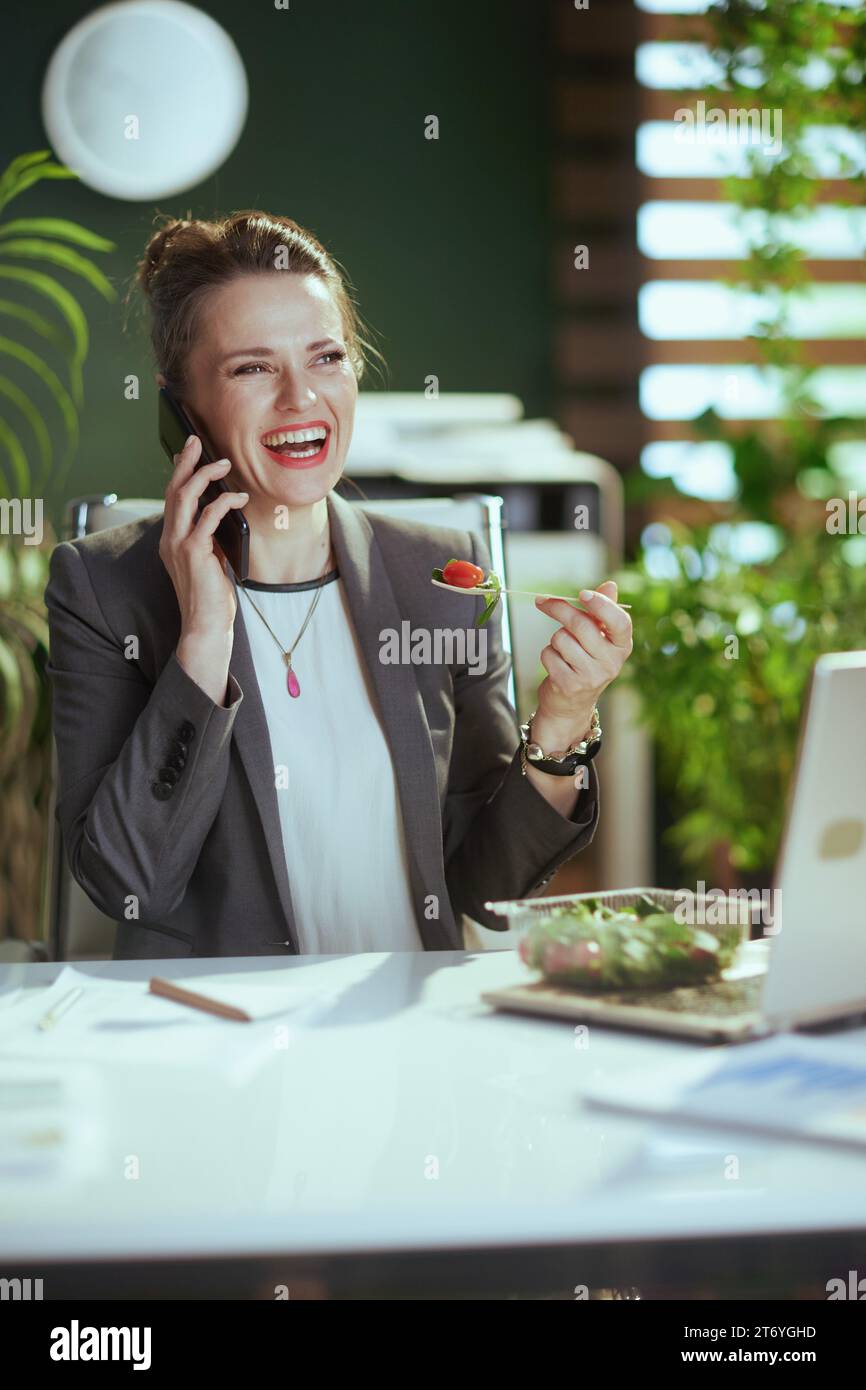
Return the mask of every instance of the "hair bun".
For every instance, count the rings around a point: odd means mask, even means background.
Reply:
[[[152,235],[146,246],[142,257],[138,264],[137,278],[146,295],[150,293],[152,281],[178,233],[191,225],[188,221],[171,218]]]

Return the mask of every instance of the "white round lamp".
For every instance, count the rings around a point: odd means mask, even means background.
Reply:
[[[219,168],[233,150],[244,127],[248,105],[248,84],[241,56],[228,34],[208,14],[178,0],[123,0],[92,12],[66,34],[50,61],[42,89],[42,116],[54,153],[90,187],[106,195],[130,201],[159,199],[194,187]]]

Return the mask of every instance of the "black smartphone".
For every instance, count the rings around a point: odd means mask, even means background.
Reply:
[[[195,434],[201,441],[202,452],[196,469],[214,460],[216,456],[202,430],[192,422],[178,401],[164,388],[159,388],[159,435],[162,446],[171,460],[182,451],[188,437]],[[219,524],[215,533],[215,538],[232,568],[238,582],[245,583],[249,574],[249,549],[250,529],[242,509],[232,507]],[[221,493],[232,490],[225,481],[219,479],[208,484],[199,501],[199,515],[204,506],[217,499]]]

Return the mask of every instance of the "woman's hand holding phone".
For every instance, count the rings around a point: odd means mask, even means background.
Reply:
[[[166,490],[163,529],[159,549],[160,556],[172,580],[181,612],[181,631],[176,657],[190,676],[221,706],[225,700],[237,600],[224,557],[213,536],[218,525],[231,508],[242,508],[248,500],[247,492],[226,491],[198,513],[199,499],[209,484],[224,477],[230,468],[229,460],[218,460],[196,469],[202,446],[199,437],[192,435],[174,461],[174,470]]]

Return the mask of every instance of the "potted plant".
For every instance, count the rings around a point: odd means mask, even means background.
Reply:
[[[0,316],[4,321],[0,344],[0,445],[5,460],[0,475],[4,524],[0,542],[0,707],[3,713],[0,740],[0,938],[37,941],[43,934],[43,887],[51,779],[51,736],[49,690],[45,669],[48,651],[48,628],[43,596],[55,534],[43,514],[44,492],[62,489],[77,443],[79,417],[83,402],[83,367],[88,351],[87,321],[77,298],[54,273],[58,269],[81,279],[110,301],[115,289],[84,251],[108,252],[114,244],[72,221],[51,217],[8,217],[7,206],[39,180],[77,177],[43,150],[20,155],[0,176]]]

